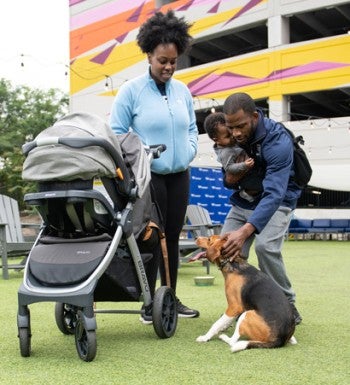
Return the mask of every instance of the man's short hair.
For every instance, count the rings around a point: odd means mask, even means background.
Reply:
[[[256,111],[256,107],[253,99],[248,94],[244,93],[235,93],[231,95],[225,100],[223,107],[223,112],[227,115],[231,115],[236,113],[241,109],[246,113],[250,115],[251,115]]]

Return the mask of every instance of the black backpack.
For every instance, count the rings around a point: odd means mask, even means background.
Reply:
[[[293,161],[295,174],[292,180],[297,184],[299,188],[304,189],[307,185],[311,178],[312,174],[312,168],[307,157],[305,151],[299,146],[304,144],[304,140],[301,135],[296,137],[293,132],[281,124],[281,125],[288,133],[291,137],[293,142],[294,152],[294,159]],[[265,170],[264,162],[261,156],[261,144],[257,142],[253,147],[251,155],[257,162],[257,170]],[[264,173],[260,172],[260,177],[262,182],[264,177]],[[247,177],[248,179],[248,172]]]
[[[300,135],[296,137],[292,131],[287,128],[283,126],[289,134],[293,140],[294,152],[294,165],[295,175],[293,179],[298,186],[302,189],[306,187],[311,178],[312,174],[312,168],[307,157],[305,151],[299,146],[304,144],[304,138]]]

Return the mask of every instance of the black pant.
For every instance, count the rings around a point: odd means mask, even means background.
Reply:
[[[168,255],[169,263],[169,268],[171,287],[176,291],[179,257],[179,237],[183,226],[188,203],[190,182],[188,170],[182,172],[164,175],[152,173],[152,183],[156,199],[162,215],[162,220],[165,232]],[[160,263],[161,285],[166,285],[165,271],[163,258],[161,258]]]

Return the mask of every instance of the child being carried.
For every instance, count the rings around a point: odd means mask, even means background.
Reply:
[[[238,146],[230,131],[227,127],[225,121],[224,113],[218,112],[207,116],[204,122],[204,128],[210,139],[214,141],[213,148],[217,156],[217,159],[221,164],[225,172],[225,176],[224,176],[226,184],[231,185],[238,184],[240,180],[244,177],[246,173],[254,167],[254,159],[249,157],[247,153],[242,148]],[[241,197],[251,202],[259,192],[253,190],[241,189],[240,194]]]

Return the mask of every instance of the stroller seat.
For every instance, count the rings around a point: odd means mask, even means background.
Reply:
[[[74,239],[70,239],[50,236],[42,236],[36,246],[32,249],[31,256],[28,265],[30,272],[36,280],[45,286],[60,286],[75,285],[82,282],[90,276],[100,263],[108,250],[112,237],[106,233],[101,235]]]

